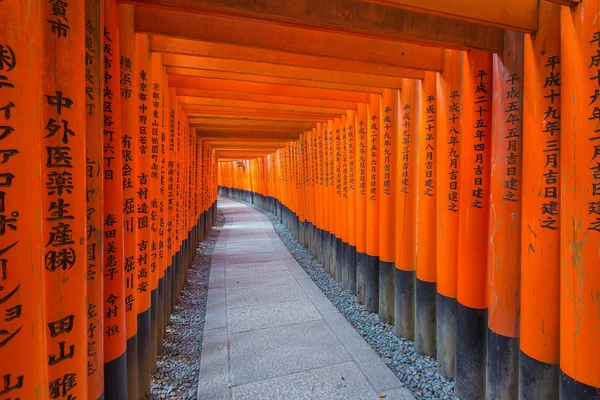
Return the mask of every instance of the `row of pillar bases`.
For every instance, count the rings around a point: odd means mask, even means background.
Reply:
[[[273,213],[303,247],[309,250],[333,278],[354,295],[359,303],[364,305],[369,312],[378,313],[381,322],[393,325],[395,335],[414,341],[416,352],[436,359],[438,373],[448,379],[455,381],[455,390],[460,393],[460,399],[478,399],[480,393],[489,399],[514,399],[513,394],[519,392],[519,399],[600,399],[600,389],[575,381],[562,372],[557,364],[548,364],[536,360],[519,350],[519,339],[507,337],[493,332],[487,325],[487,309],[474,309],[461,304],[455,299],[438,293],[436,284],[418,279],[415,272],[397,269],[395,263],[383,262],[377,257],[362,253],[330,232],[320,229],[308,221],[302,221],[295,213],[276,198],[241,189],[219,186],[219,195],[246,202]]]
[[[189,269],[193,263],[198,245],[209,235],[210,231],[216,222],[217,214],[217,204],[215,201],[208,209],[201,214],[196,223],[188,233],[187,238],[183,240],[181,247],[173,256],[171,266],[165,270],[164,277],[159,279],[157,288],[151,291],[151,308],[137,315],[138,332],[127,340],[126,352],[104,365],[104,392],[101,398],[110,399],[120,399],[151,398],[150,384],[151,376],[156,373],[158,356],[164,352],[164,342],[171,315],[179,303],[181,295],[189,276]]]

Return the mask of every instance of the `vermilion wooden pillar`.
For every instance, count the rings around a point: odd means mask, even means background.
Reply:
[[[590,0],[570,9],[563,7],[561,11],[561,76],[550,77],[550,81],[560,79],[561,83],[560,194],[561,266],[560,287],[560,399],[600,399],[600,317],[600,201],[600,56],[600,22],[597,17],[600,4],[599,0]]]
[[[560,122],[561,82],[558,78],[561,71],[560,36],[560,6],[549,2],[541,2],[539,18],[544,22],[534,35],[525,35],[524,44],[523,114],[522,207],[521,240],[521,288],[520,327],[519,398],[531,398],[558,399],[559,393],[560,267],[560,137]]]
[[[356,116],[356,176],[357,193],[356,196],[356,250],[357,254],[356,265],[356,296],[359,303],[364,304],[365,300],[366,280],[366,256],[367,224],[368,162],[367,164],[368,151],[367,134],[369,126],[367,116],[367,104],[363,103],[358,105]]]
[[[347,185],[348,207],[348,257],[347,255],[348,270],[347,289],[354,293],[356,289],[356,198],[356,116],[356,111],[352,110],[348,110],[346,114],[347,122],[347,155],[348,181]]]
[[[0,151],[3,156],[0,160],[0,214],[2,218],[0,237],[0,373],[3,378],[0,388],[0,398],[32,398],[36,395],[48,399],[49,389],[48,374],[52,366],[48,367],[48,354],[54,354],[60,349],[53,340],[48,352],[45,345],[46,338],[50,337],[47,325],[52,319],[44,319],[45,302],[49,299],[44,293],[44,281],[52,278],[55,271],[48,271],[43,257],[51,247],[44,248],[49,234],[43,233],[40,218],[47,217],[47,189],[42,186],[48,179],[42,173],[42,165],[45,161],[46,151],[41,147],[42,137],[46,136],[42,116],[50,113],[51,107],[46,104],[40,78],[41,59],[44,55],[41,46],[42,32],[51,29],[48,23],[40,24],[41,15],[49,15],[34,1],[0,3],[0,15],[3,25],[0,41],[2,60],[0,68]],[[58,270],[55,274],[79,279],[78,285],[82,287],[84,266],[80,262],[76,270]],[[68,338],[69,345],[76,345],[83,350],[87,345],[83,338],[63,332],[62,338]],[[83,125],[72,109],[69,113],[71,123],[77,124],[80,143],[85,133]],[[77,374],[77,378],[85,380],[80,356],[77,360],[67,361]],[[69,312],[76,312],[81,320],[77,325],[80,330],[85,322],[85,315],[80,305],[67,306]],[[58,379],[58,373],[52,370],[52,380]],[[79,255],[85,256],[85,250],[79,246]],[[85,391],[78,388],[77,393],[86,396]],[[81,62],[76,62],[76,67],[81,70]],[[74,93],[79,100],[83,103],[83,98]],[[81,112],[82,103],[76,107]],[[69,288],[61,283],[60,288]],[[78,168],[84,168],[79,162]],[[80,214],[78,220],[83,222]]]
[[[119,7],[115,0],[105,0],[103,47],[104,77],[103,101],[104,119],[104,147],[103,151],[104,181],[104,247],[103,251],[104,263],[104,348],[105,362],[104,366],[105,380],[105,399],[126,398],[128,392],[126,342],[127,337],[125,300],[127,295],[125,289],[123,212],[122,155],[121,135],[122,129],[120,92],[119,43]]]
[[[342,218],[343,198],[343,177],[342,170],[343,166],[342,161],[343,154],[342,131],[342,122],[341,118],[335,118],[333,130],[335,141],[334,165],[335,173],[335,207],[334,211],[335,215],[335,269],[333,275],[336,280],[341,283],[342,279],[343,259],[343,239],[344,235]],[[343,116],[344,122],[345,124],[345,116]]]
[[[86,10],[85,45],[86,83],[86,200],[87,207],[86,222],[87,232],[86,236],[87,260],[87,322],[88,392],[88,399],[100,399],[104,393],[104,357],[102,341],[103,323],[103,313],[99,312],[103,307],[103,260],[104,238],[103,225],[104,221],[103,198],[104,193],[103,188],[103,139],[104,135],[103,112],[103,93],[104,83],[102,74],[103,60],[103,21],[104,5],[102,0],[86,0],[85,6]]]
[[[138,81],[133,91],[138,100],[135,114],[137,118],[137,138],[135,159],[136,167],[135,177],[137,189],[136,198],[135,230],[136,249],[135,258],[137,278],[136,296],[138,319],[138,397],[150,396],[150,379],[153,362],[156,362],[156,351],[152,341],[151,306],[151,257],[150,248],[152,239],[150,222],[151,216],[151,197],[152,193],[150,176],[152,172],[151,145],[151,64],[148,35],[144,34],[135,34],[135,59],[134,72]]]
[[[121,113],[122,119],[121,142],[123,202],[122,210],[124,235],[124,274],[126,294],[125,301],[125,306],[127,329],[127,354],[128,398],[138,398],[138,338],[136,293],[137,289],[136,256],[136,200],[138,185],[136,181],[137,170],[135,161],[138,135],[137,116],[138,105],[135,90],[137,86],[137,78],[134,72],[134,68],[136,63],[133,24],[133,5],[120,4],[119,9],[119,53]]]
[[[366,219],[366,247],[365,288],[364,298],[365,306],[370,312],[377,312],[379,305],[379,289],[378,285],[379,269],[379,253],[380,249],[379,242],[379,204],[381,195],[379,190],[380,146],[379,133],[380,125],[380,94],[371,94],[368,109],[367,150],[367,196]]]
[[[436,241],[437,251],[436,255],[437,273],[437,369],[440,374],[449,379],[454,379],[455,367],[457,319],[457,283],[458,243],[460,199],[459,194],[461,152],[460,147],[461,139],[467,127],[462,125],[462,52],[454,50],[445,50],[444,58],[445,68],[442,74],[438,74],[437,89],[437,164],[436,168],[437,184],[437,218]]]
[[[48,397],[62,395],[63,391],[73,396],[87,397],[87,358],[85,350],[87,346],[86,269],[85,227],[86,222],[85,173],[85,61],[83,56],[85,28],[85,3],[81,2],[65,4],[59,11],[50,2],[38,2],[30,7],[39,8],[42,40],[28,46],[38,45],[42,49],[41,72],[41,84],[42,92],[38,99],[41,109],[40,120],[42,171],[42,208],[37,218],[43,218],[43,226],[44,294],[45,300],[43,314],[45,320],[42,328],[45,334],[48,375]],[[7,231],[13,230],[10,224],[18,224],[18,214],[6,201]],[[79,57],[73,57],[73,49],[79,49]]]
[[[489,242],[487,290],[488,323],[487,346],[486,397],[490,399],[515,399],[518,395],[518,370],[520,301],[519,297],[521,264],[520,255],[522,174],[523,68],[523,35],[518,33],[506,33],[504,51],[502,55],[494,54],[493,63],[493,84],[494,92],[500,94],[492,99],[491,179],[490,188]]]
[[[149,111],[148,121],[149,127],[148,147],[150,154],[149,199],[149,216],[150,238],[148,254],[151,277],[150,281],[151,295],[151,350],[152,357],[151,362],[152,374],[156,371],[157,355],[160,351],[162,340],[161,327],[164,320],[161,304],[164,296],[160,297],[159,281],[160,269],[158,254],[159,230],[159,203],[160,199],[159,164],[160,118],[160,77],[162,65],[161,53],[152,53],[149,77],[149,103],[148,107]]]
[[[436,321],[437,315],[436,283],[437,279],[436,274],[437,241],[436,232],[437,224],[436,201],[437,192],[436,171],[436,158],[437,118],[438,106],[436,89],[437,75],[433,72],[426,72],[422,87],[423,91],[420,106],[421,112],[422,128],[419,132],[421,136],[418,142],[418,179],[417,183],[418,191],[417,196],[418,207],[417,244],[416,303],[415,345],[419,353],[431,356],[436,356]]]
[[[486,340],[487,334],[487,310],[486,291],[488,247],[488,232],[490,201],[490,175],[492,120],[492,54],[476,51],[469,51],[463,55],[463,125],[461,149],[460,184],[460,201],[457,291],[459,304],[458,313],[455,388],[457,396],[467,398],[483,398],[485,394]]]
[[[396,206],[396,234],[395,257],[396,262],[395,279],[395,310],[394,325],[396,334],[414,341],[415,329],[415,290],[417,238],[417,214],[418,178],[417,171],[418,143],[422,138],[423,116],[421,107],[422,87],[421,81],[404,79],[399,104],[401,138],[398,144],[398,156],[396,164],[398,179]]]
[[[396,215],[395,193],[397,182],[396,160],[397,154],[397,141],[400,140],[399,134],[399,122],[398,107],[399,95],[398,90],[384,89],[381,98],[379,114],[380,127],[379,142],[379,180],[378,184],[379,200],[379,278],[379,314],[382,321],[393,324],[394,320],[395,261]]]

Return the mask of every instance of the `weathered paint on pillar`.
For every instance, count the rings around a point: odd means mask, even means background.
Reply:
[[[0,376],[4,377],[0,389],[0,398],[21,398],[48,397],[48,362],[45,341],[48,334],[48,328],[44,319],[44,281],[54,274],[76,278],[85,267],[78,265],[78,270],[50,272],[46,269],[43,257],[47,234],[42,235],[41,215],[46,216],[49,203],[42,201],[42,193],[46,199],[46,188],[42,189],[42,182],[46,183],[46,175],[42,176],[42,164],[45,160],[46,152],[40,145],[42,137],[46,135],[41,114],[47,114],[44,94],[41,89],[40,64],[43,54],[38,47],[41,40],[40,29],[44,30],[50,27],[46,24],[39,26],[40,13],[47,15],[38,8],[36,1],[0,3],[0,18],[8,29],[3,29],[0,35],[0,50],[2,58],[0,66],[0,151],[3,156],[0,162],[0,210],[3,220],[0,233],[0,359]],[[85,378],[75,360],[67,361],[81,380]],[[84,135],[84,126],[80,123],[77,133],[80,137]],[[74,344],[75,334],[68,337],[69,345]],[[52,342],[51,355],[57,351],[56,343]],[[76,345],[82,350],[87,346],[84,341]],[[79,318],[85,318],[79,305],[72,305],[79,308]],[[80,332],[83,325],[83,321],[77,321]],[[70,118],[71,123],[80,122],[75,118]],[[84,255],[84,249],[80,248],[79,255]],[[74,116],[73,110],[69,110],[70,117]],[[55,380],[58,374],[52,371]],[[85,391],[77,391],[85,396]]]
[[[448,379],[454,379],[456,346],[457,314],[457,268],[458,258],[459,196],[460,147],[462,128],[462,52],[454,50],[445,50],[444,55],[445,68],[443,72],[437,76],[437,155],[436,171],[437,185],[437,235],[436,239],[437,251],[436,257],[437,271],[437,352],[438,372]]]
[[[381,195],[379,191],[379,159],[380,149],[379,145],[380,109],[380,94],[370,94],[370,101],[368,107],[367,152],[367,185],[366,240],[366,252],[367,254],[365,272],[365,306],[371,312],[377,312],[379,304],[378,275],[379,277],[379,204]]]
[[[127,398],[126,326],[125,303],[126,297],[124,267],[123,194],[122,179],[121,136],[122,128],[120,95],[119,40],[119,7],[115,0],[105,0],[103,49],[104,75],[103,107],[104,111],[104,152],[103,156],[104,176],[104,289],[104,347],[105,399]]]
[[[87,215],[86,256],[87,264],[87,335],[88,345],[87,350],[88,398],[96,400],[102,397],[104,393],[104,360],[102,336],[103,328],[103,289],[103,255],[104,233],[102,228],[104,220],[103,197],[103,81],[102,70],[103,14],[104,10],[101,0],[86,0],[85,54],[86,72],[86,192]]]
[[[436,229],[437,225],[436,204],[437,189],[436,176],[436,143],[437,131],[436,126],[438,106],[436,88],[437,74],[433,72],[426,72],[422,85],[423,91],[421,108],[424,112],[424,127],[419,133],[421,137],[418,143],[418,178],[417,185],[418,189],[417,198],[418,205],[417,250],[415,347],[419,353],[431,356],[436,356],[436,329],[437,307],[436,269],[437,247]]]
[[[458,313],[455,388],[458,397],[471,398],[483,398],[485,394],[485,378],[487,319],[487,302],[486,295],[488,235],[490,196],[490,183],[492,92],[492,54],[476,51],[469,51],[463,55],[463,130],[460,152],[461,159],[460,174],[460,201],[457,296],[459,304]]]
[[[492,133],[491,151],[490,208],[488,235],[489,241],[487,291],[488,323],[486,383],[486,397],[490,399],[513,399],[518,397],[518,380],[520,277],[521,268],[520,255],[522,173],[523,69],[523,34],[511,32],[505,34],[503,55],[493,54],[493,84],[494,92],[499,94],[492,99]]]
[[[532,398],[559,399],[559,340],[560,324],[559,320],[560,290],[560,198],[559,194],[560,124],[560,80],[553,79],[561,72],[560,51],[560,5],[542,1],[540,5],[540,21],[544,21],[534,35],[525,35],[524,45],[523,118],[522,202],[521,249],[520,361],[519,398]]]
[[[395,270],[394,266],[395,256],[396,219],[395,194],[397,181],[396,174],[396,141],[399,140],[398,90],[384,89],[381,98],[379,117],[380,125],[379,143],[380,161],[378,189],[379,195],[379,246],[379,314],[382,322],[394,323],[394,310]]]
[[[560,318],[560,366],[561,370],[560,399],[596,399],[600,397],[600,287],[600,154],[600,26],[597,15],[600,4],[599,0],[585,1],[572,9],[563,7],[561,11],[562,39],[561,46],[561,74],[550,79],[561,79],[561,124],[560,201],[561,205],[560,222],[561,235]]]
[[[138,81],[134,89],[134,96],[138,99],[135,114],[137,118],[137,139],[135,159],[136,167],[135,179],[137,188],[136,199],[136,212],[135,216],[136,226],[136,251],[137,295],[136,299],[138,318],[138,398],[150,395],[150,379],[153,354],[156,354],[152,345],[151,322],[151,261],[150,256],[151,230],[150,225],[151,201],[151,144],[150,140],[151,132],[151,64],[148,34],[135,34],[135,57],[134,72]]]
[[[399,102],[400,139],[397,145],[398,151],[398,156],[396,164],[398,179],[396,202],[396,247],[395,258],[396,262],[395,281],[395,314],[394,323],[396,335],[414,340],[415,330],[415,306],[416,296],[415,285],[416,281],[417,219],[418,177],[417,171],[418,159],[418,143],[422,139],[423,123],[422,96],[422,82],[410,79],[404,79],[402,91]]]

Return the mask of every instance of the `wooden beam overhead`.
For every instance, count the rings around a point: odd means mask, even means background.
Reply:
[[[216,115],[238,117],[252,116],[261,117],[285,117],[297,119],[300,118],[324,120],[330,120],[338,117],[342,114],[310,113],[292,112],[273,110],[269,110],[251,109],[230,107],[208,106],[203,106],[183,104],[182,106],[182,110],[189,115],[200,113],[201,114]]]
[[[279,140],[290,141],[299,139],[299,134],[277,134],[267,133],[248,135],[241,135],[233,133],[222,133],[214,132],[212,133],[198,133],[197,136],[203,139],[210,140],[225,140],[248,141],[275,141]]]
[[[150,35],[150,46],[152,51],[199,56],[251,61],[281,65],[301,66],[326,70],[337,70],[361,73],[401,77],[402,67],[435,71],[441,71],[443,67],[442,49],[434,47],[419,47],[418,51],[414,51],[409,45],[404,51],[409,56],[402,65],[390,65],[382,63],[375,63],[320,56],[300,54],[289,52],[225,44],[155,35]],[[412,57],[407,53],[411,51],[415,52]],[[428,53],[423,58],[423,52]]]
[[[183,96],[179,96],[179,102],[183,105],[196,105],[211,106],[230,107],[252,109],[271,110],[275,110],[291,112],[320,113],[341,115],[346,113],[346,109],[327,108],[323,107],[302,106],[257,102],[236,100],[218,99]]]
[[[414,57],[414,51],[402,52],[407,43],[397,43],[402,41],[450,48],[500,51],[503,47],[503,29],[392,7],[352,0],[315,1],[311,0],[270,0],[258,2],[254,0],[212,0],[208,1],[176,0],[126,0],[136,5],[134,23],[136,31],[222,43],[312,55],[340,58],[373,63],[382,62],[392,65],[405,66],[408,53]],[[517,0],[506,0],[512,4]]]
[[[260,120],[279,121],[283,122],[296,121],[307,122],[309,121],[315,124],[319,122],[323,122],[327,120],[327,118],[316,118],[294,117],[266,116],[247,115],[243,116],[236,115],[214,114],[188,113],[187,115],[191,121],[191,119],[209,120],[214,119],[225,118],[229,120],[244,121]]]
[[[289,129],[298,129],[302,130],[311,129],[316,126],[316,123],[308,121],[283,121],[261,120],[251,120],[229,119],[225,118],[217,119],[195,118],[189,118],[189,124],[197,127],[201,126],[212,127],[212,126],[227,127],[261,128],[263,127]]]
[[[267,76],[288,79],[298,79],[319,82],[328,82],[341,84],[352,83],[352,85],[371,87],[390,88],[396,89],[401,87],[403,78],[343,71],[325,70],[300,66],[291,66],[265,63],[261,62],[194,56],[180,54],[166,53],[163,56],[163,65],[168,66],[190,68],[213,71],[223,71],[241,74]],[[405,78],[420,79],[424,78],[424,71],[420,70],[398,67],[399,73]]]
[[[269,96],[281,96],[310,99],[335,100],[350,102],[357,102],[368,103],[370,94],[362,92],[355,92],[327,89],[264,83],[231,81],[231,80],[213,79],[187,75],[182,75],[187,72],[194,71],[182,68],[168,67],[167,72],[169,74],[169,86],[187,89],[196,89],[216,92],[221,91],[258,94]]]
[[[569,7],[574,7],[580,4],[581,2],[581,0],[547,0],[545,1],[562,5]]]
[[[284,96],[272,96],[256,94],[221,91],[216,91],[177,87],[176,91],[177,95],[184,96],[238,100],[262,102],[280,104],[314,106],[318,106],[331,108],[350,109],[357,109],[357,102],[348,101],[326,100],[317,98],[313,99]]]
[[[537,30],[538,22],[538,6],[539,0],[487,0],[483,1],[469,0],[359,0],[374,5],[397,7],[404,10],[444,17],[512,30],[531,33]]]
[[[297,129],[268,128],[259,128],[229,127],[225,127],[215,126],[217,127],[198,126],[190,125],[191,128],[195,128],[197,133],[215,133],[220,132],[233,133],[241,135],[246,135],[250,136],[253,134],[260,134],[267,133],[276,135],[281,133],[286,134],[299,134],[299,130]]]
[[[367,93],[381,93],[383,89],[379,87],[356,85],[348,82],[344,83],[314,81],[305,79],[287,78],[276,77],[264,75],[254,75],[243,73],[224,71],[210,70],[206,70],[194,68],[179,67],[167,66],[167,74],[177,75],[192,76],[203,78],[209,78],[225,80],[229,80],[243,82],[252,82],[276,84],[281,85],[306,87],[309,88],[318,88]]]

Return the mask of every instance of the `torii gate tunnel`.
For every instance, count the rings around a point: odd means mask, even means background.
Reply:
[[[171,312],[178,300],[197,246],[215,223],[217,193],[252,203],[277,214],[298,239],[363,305],[394,326],[397,335],[414,341],[419,352],[437,358],[439,374],[455,381],[455,394],[462,399],[600,399],[600,19],[600,0],[262,0],[0,0],[0,385],[0,399],[146,399]]]

